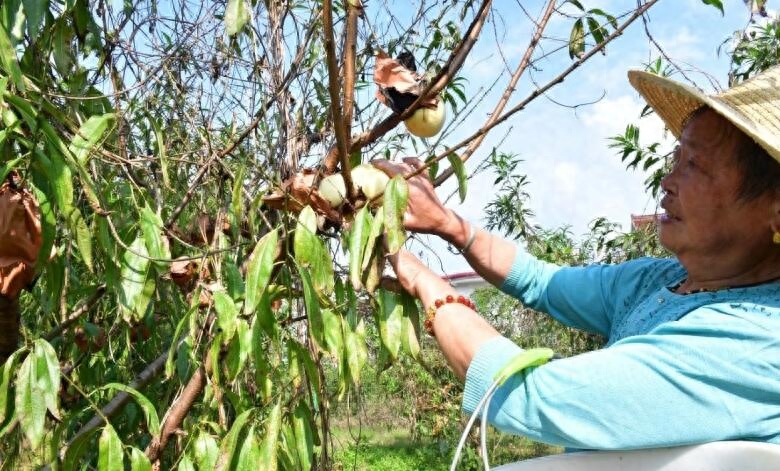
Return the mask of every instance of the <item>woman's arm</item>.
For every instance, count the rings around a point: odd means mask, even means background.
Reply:
[[[441,203],[429,179],[423,173],[407,180],[409,188],[409,204],[404,219],[404,225],[409,231],[436,235],[442,238],[461,251],[467,245],[469,249],[464,251],[464,255],[474,270],[494,286],[501,286],[511,269],[515,256],[516,248],[514,243],[492,235],[466,221]],[[416,159],[404,159],[404,163],[397,163],[386,160],[372,161],[375,166],[391,176],[412,174],[422,163]],[[473,229],[475,235],[472,243],[468,244]]]
[[[459,378],[464,379],[472,359],[479,348],[485,341],[499,336],[498,332],[472,309],[456,302],[444,305],[437,309],[433,324],[435,337],[448,363]],[[434,305],[435,301],[450,295],[457,297],[458,293],[445,281],[429,269],[412,254],[403,249],[390,257],[391,262],[400,282],[406,291],[420,300],[426,310]]]

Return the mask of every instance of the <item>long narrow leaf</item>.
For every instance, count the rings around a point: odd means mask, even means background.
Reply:
[[[272,274],[278,239],[278,234],[276,229],[263,236],[257,244],[250,257],[246,279],[246,298],[244,308],[244,313],[249,314],[254,313],[269,282]]]

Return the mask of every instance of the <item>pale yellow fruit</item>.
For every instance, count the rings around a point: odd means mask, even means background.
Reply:
[[[337,208],[342,205],[346,197],[346,189],[343,176],[339,173],[324,177],[320,182],[318,190],[320,194],[333,208]]]
[[[439,98],[437,108],[433,109],[422,107],[416,110],[412,116],[404,121],[409,132],[416,136],[426,138],[434,136],[441,131],[445,122],[446,113],[443,100]]]
[[[383,194],[384,190],[390,179],[385,173],[370,164],[361,164],[352,169],[351,174],[353,185],[356,190],[360,189],[367,199],[371,200]],[[320,181],[318,189],[319,193],[333,208],[337,208],[343,204],[346,198],[346,187],[342,173],[338,173],[325,177]]]
[[[370,200],[382,195],[390,179],[385,173],[370,164],[362,164],[357,166],[352,170],[351,174],[353,182],[356,188],[360,188],[365,196]]]

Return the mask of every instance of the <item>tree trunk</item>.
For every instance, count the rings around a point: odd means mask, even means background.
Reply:
[[[0,295],[0,365],[5,363],[6,359],[17,349],[19,334],[20,311],[18,298],[11,298]]]

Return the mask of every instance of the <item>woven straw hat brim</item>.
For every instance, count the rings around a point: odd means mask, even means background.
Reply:
[[[718,95],[707,96],[694,88],[651,73],[640,71],[629,71],[628,75],[630,83],[644,98],[666,125],[675,137],[679,138],[686,120],[693,111],[706,104],[756,141],[760,145],[775,159],[780,163],[780,65],[766,71]]]

